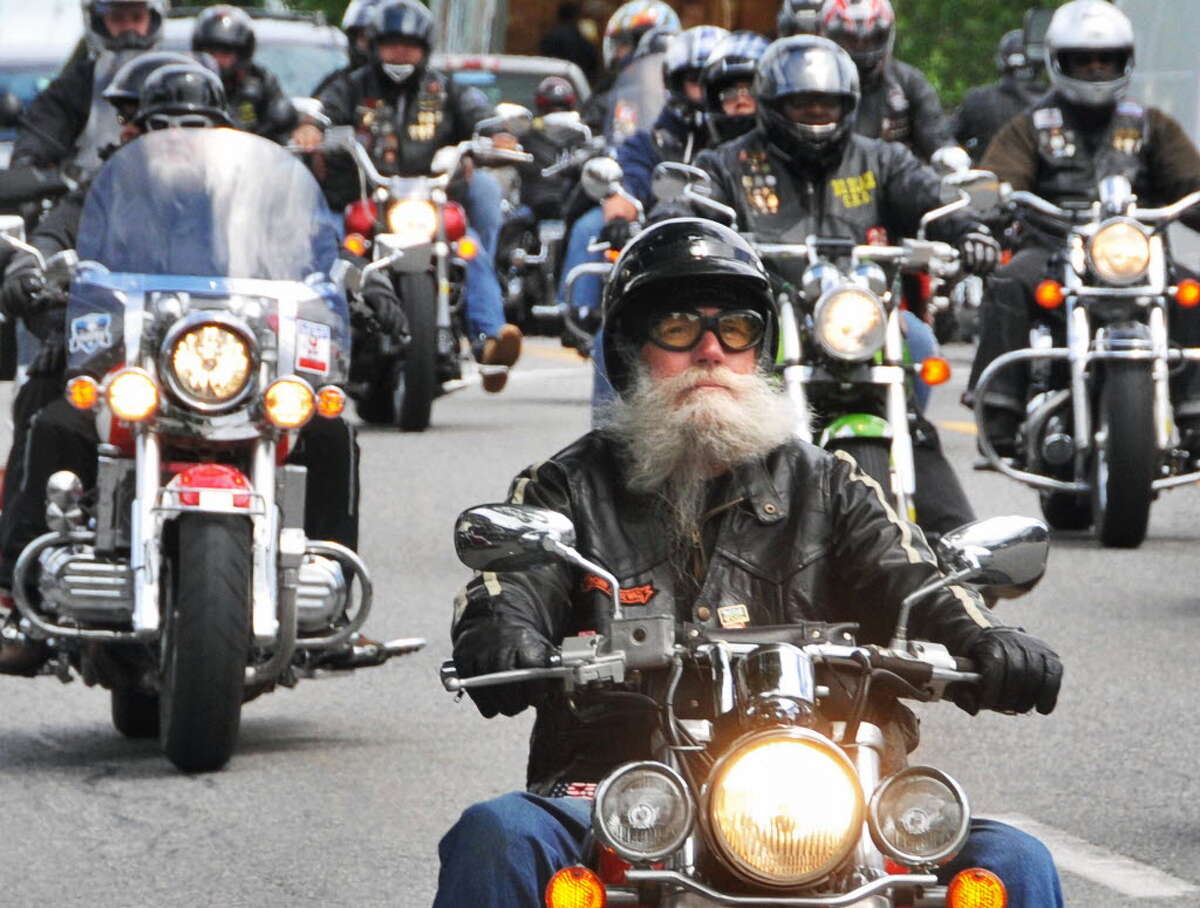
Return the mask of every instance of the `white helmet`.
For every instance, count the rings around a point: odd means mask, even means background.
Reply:
[[[1079,105],[1098,107],[1111,105],[1123,96],[1130,82],[1134,65],[1134,36],[1131,22],[1121,10],[1105,0],[1073,0],[1055,11],[1045,36],[1045,58],[1052,85],[1066,99]],[[1124,58],[1120,74],[1114,79],[1096,82],[1070,77],[1063,63],[1063,57],[1077,51],[1110,51],[1123,54]]]

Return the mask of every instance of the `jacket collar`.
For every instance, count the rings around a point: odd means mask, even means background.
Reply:
[[[745,500],[745,506],[760,524],[771,525],[787,518],[787,497],[784,493],[791,485],[790,476],[782,475],[789,473],[777,452],[773,452],[765,459],[760,459],[740,465],[734,469],[736,486]]]

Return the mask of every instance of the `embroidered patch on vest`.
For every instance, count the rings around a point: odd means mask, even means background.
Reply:
[[[622,604],[641,605],[646,604],[656,595],[657,591],[652,584],[646,584],[641,586],[621,589],[619,597]],[[599,591],[607,595],[611,595],[611,586],[606,580],[596,575],[589,574],[584,576],[582,583],[582,592]]]
[[[1059,128],[1063,126],[1064,122],[1061,110],[1057,108],[1044,108],[1033,111],[1033,121],[1035,128],[1040,129]]]
[[[831,179],[830,186],[833,192],[847,209],[860,207],[871,203],[877,183],[876,177],[873,171],[867,171],[859,176]]]

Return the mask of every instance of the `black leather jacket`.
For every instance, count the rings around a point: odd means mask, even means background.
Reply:
[[[509,501],[551,508],[573,519],[581,554],[608,567],[619,581],[629,614],[671,614],[684,626],[780,625],[806,621],[859,622],[859,642],[887,644],[904,596],[938,575],[937,564],[919,529],[895,516],[875,484],[848,458],[796,440],[716,481],[709,500],[716,503],[703,520],[701,544],[692,552],[672,553],[653,498],[627,489],[620,453],[609,436],[593,431],[547,461],[524,471],[512,484]],[[481,622],[500,621],[529,627],[553,642],[596,626],[596,617],[610,606],[603,582],[565,564],[556,564],[520,572],[478,574],[457,598],[453,636]],[[572,714],[554,691],[538,707],[528,767],[528,786],[547,793],[563,782],[594,782],[622,761],[648,758],[653,722],[609,707]],[[943,643],[955,654],[964,654],[992,621],[978,594],[956,585],[916,606],[909,623],[911,637]]]
[[[937,149],[954,143],[949,124],[935,91],[920,70],[901,61],[889,59],[885,64],[882,72],[863,86],[855,127],[857,133],[864,136],[903,143],[926,162]]]

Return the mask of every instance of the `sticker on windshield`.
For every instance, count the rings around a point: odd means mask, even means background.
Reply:
[[[69,341],[68,348],[70,353],[81,353],[89,355],[112,346],[111,313],[89,313],[73,319],[70,323]]]
[[[298,319],[296,323],[296,369],[326,375],[330,370],[332,342],[330,327],[324,324]]]

